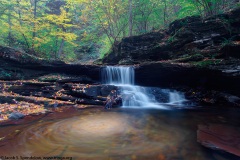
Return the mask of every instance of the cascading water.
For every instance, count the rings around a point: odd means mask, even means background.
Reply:
[[[102,75],[102,79],[103,83],[107,84],[116,85],[134,85],[134,74],[135,76],[134,68],[132,67],[122,67],[124,66],[116,67],[112,66],[108,66],[104,68],[103,67]]]
[[[168,102],[160,102],[156,101],[155,97],[151,92],[149,88],[140,86],[134,85],[134,79],[135,75],[134,68],[132,67],[119,66],[117,67],[112,66],[108,66],[102,69],[102,82],[105,84],[114,85],[119,87],[120,89],[122,99],[123,107],[130,107],[153,108],[157,108],[166,109],[163,104],[165,103],[168,104],[172,104],[181,105],[182,101],[184,101],[185,100],[184,95],[182,95],[175,91],[171,92],[168,90],[161,91],[161,93],[166,95],[167,93],[168,98]]]
[[[169,95],[169,104],[183,105],[182,104],[182,102],[187,100],[185,100],[185,96],[184,95],[179,93],[180,92],[173,91],[175,92],[170,92]]]

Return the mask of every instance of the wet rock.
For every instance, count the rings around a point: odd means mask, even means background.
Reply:
[[[105,109],[110,109],[114,107],[112,106],[120,107],[118,106],[122,106],[122,97],[119,95],[118,94],[117,90],[112,90],[108,96],[106,101],[105,104]]]
[[[122,65],[132,65],[136,63],[130,58],[125,58],[127,59],[123,59],[119,61],[119,64]]]
[[[228,97],[228,101],[235,104],[240,104],[240,98],[236,96],[231,95],[231,96]]]
[[[163,89],[155,87],[150,87],[145,89],[148,89],[148,93],[152,95],[154,95],[154,96],[156,100],[156,101],[164,103],[168,103],[169,101],[169,94],[170,90],[166,89]]]
[[[234,106],[240,106],[240,98],[237,96],[225,93],[220,93],[218,98],[221,99],[222,98],[225,102]]]
[[[106,97],[110,94],[112,90],[117,90],[119,89],[115,86],[111,85],[102,85],[101,90],[101,96],[105,96]]]
[[[99,100],[89,99],[82,98],[78,98],[78,100],[77,98],[75,102],[78,104],[94,105],[102,105],[100,106],[104,105],[104,102]]]
[[[25,115],[21,113],[17,112],[14,112],[9,115],[9,119],[17,119],[15,120],[19,119],[22,119]]]
[[[221,50],[223,54],[223,56],[228,57],[234,57],[239,59],[240,57],[239,53],[240,51],[240,34],[236,36],[234,36],[232,37],[225,41],[228,41],[224,43],[226,44],[223,44],[223,48],[222,46]]]
[[[92,85],[84,89],[85,90],[85,94],[92,97],[96,97],[101,95],[101,90],[100,92],[101,88],[101,85]]]
[[[94,81],[90,78],[85,76],[81,76],[83,77],[70,78],[66,78],[59,80],[56,81],[59,83],[77,83],[88,84],[92,84],[96,82]]]
[[[198,142],[202,144],[203,146],[216,150],[220,150],[228,152],[235,155],[240,156],[240,128],[222,125],[220,124],[210,124],[208,125],[199,125],[198,127],[197,136]]]
[[[201,68],[193,66],[181,64],[162,62],[151,63],[144,63],[140,65],[135,67],[135,74],[136,84],[144,86],[154,86],[159,87],[170,88],[178,86],[187,86],[195,88],[201,88],[207,90],[215,90],[224,91],[231,94],[238,96],[240,95],[238,88],[240,88],[240,75],[231,76],[222,72],[222,70],[213,69],[205,68]]]

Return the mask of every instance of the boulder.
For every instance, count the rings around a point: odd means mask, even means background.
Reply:
[[[24,118],[25,115],[21,113],[17,112],[14,112],[9,115],[9,119],[15,119],[15,120]]]
[[[101,91],[101,96],[107,97],[111,92],[113,90],[118,90],[118,87],[117,87],[113,85],[103,85],[102,84],[101,89],[100,93]]]
[[[159,56],[158,44],[165,36],[163,32],[159,31],[160,32],[153,32],[138,36],[127,37],[122,39],[122,41],[113,45],[112,50],[108,55],[103,58],[103,63],[114,64],[116,64],[120,62],[122,64],[128,64],[137,63],[138,61],[154,59],[155,58],[161,59],[165,59],[169,58],[167,53],[162,50],[162,51]]]
[[[207,125],[200,125],[198,126],[197,137],[199,143],[208,148],[210,148],[216,150],[221,150],[227,152],[228,152],[237,156],[240,156],[240,128],[239,128],[232,126],[228,126],[220,124],[211,124]]]

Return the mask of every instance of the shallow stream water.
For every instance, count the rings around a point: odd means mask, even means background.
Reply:
[[[238,127],[240,126],[239,117],[240,110],[233,110],[217,111],[217,109],[187,110],[167,110],[145,109],[137,109],[121,108],[109,110],[105,110],[101,108],[97,108],[78,110],[73,108],[59,113],[52,113],[47,115],[28,117],[22,120],[16,121],[12,124],[0,124],[0,156],[15,156],[15,158],[35,156],[35,158],[51,157],[55,156],[65,158],[71,157],[72,159],[87,160],[235,160],[237,157],[227,154],[210,150],[203,147],[197,142],[197,129],[199,124],[221,124]]]

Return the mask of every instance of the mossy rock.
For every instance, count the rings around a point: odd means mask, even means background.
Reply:
[[[191,63],[194,65],[198,67],[207,67],[211,65],[216,65],[221,64],[222,60],[220,59],[207,59],[209,60],[199,61],[201,62],[197,62]]]
[[[202,61],[204,58],[204,56],[200,54],[197,54],[189,56],[181,58],[180,58],[174,61],[184,63],[191,62],[195,62]]]

